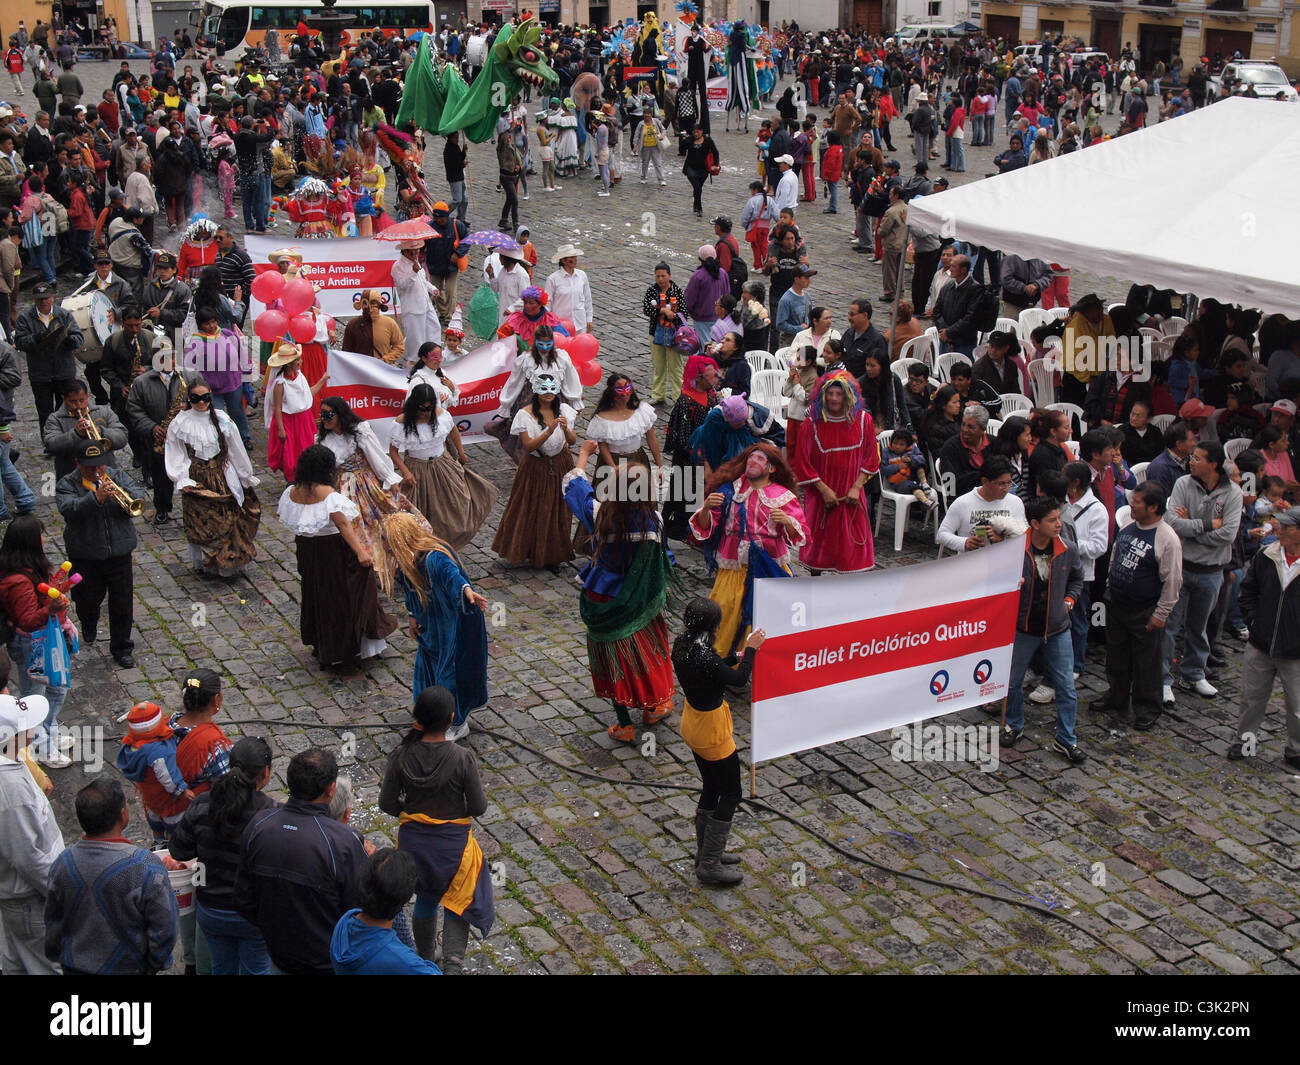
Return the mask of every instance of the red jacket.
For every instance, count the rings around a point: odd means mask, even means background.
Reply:
[[[13,573],[0,580],[0,608],[19,631],[30,633],[43,629],[50,617],[36,591],[36,584],[27,573]],[[65,606],[58,613],[66,612]]]
[[[74,188],[71,193],[69,203],[68,214],[71,230],[90,232],[96,227],[96,217],[82,188]]]
[[[843,148],[839,145],[831,145],[824,151],[821,161],[821,179],[831,183],[837,183],[841,180],[843,173]]]

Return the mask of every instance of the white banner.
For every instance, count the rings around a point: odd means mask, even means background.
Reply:
[[[296,242],[288,236],[249,235],[245,239],[245,247],[257,272],[276,269],[267,259],[271,252],[286,248],[301,252],[308,271],[306,276],[318,290],[318,299],[323,312],[338,319],[349,319],[359,314],[352,300],[364,289],[378,289],[387,296],[390,314],[398,310],[391,274],[392,266],[399,253],[394,242],[379,241],[373,238],[305,239]],[[266,307],[251,295],[250,318],[255,319]]]
[[[753,682],[752,761],[757,762],[902,725],[1003,698],[1007,691],[1025,543],[1020,537],[993,546],[924,564],[836,577],[765,579],[755,582],[755,624],[769,635],[756,660]]]
[[[369,422],[382,442],[388,439],[394,417],[399,413],[407,393],[408,373],[373,357],[331,348],[328,352],[329,381],[323,394],[344,397],[359,417]],[[483,433],[483,428],[500,407],[500,392],[514,365],[517,342],[512,338],[490,342],[468,353],[459,360],[444,363],[444,371],[459,387],[459,401],[447,408],[457,423],[464,444],[494,439]]]

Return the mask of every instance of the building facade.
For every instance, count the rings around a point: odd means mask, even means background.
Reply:
[[[1185,69],[1191,69],[1204,55],[1226,60],[1239,51],[1243,58],[1275,60],[1292,76],[1300,75],[1300,54],[1292,27],[1296,4],[1287,0],[1220,0],[1186,2],[1182,0],[1050,0],[1027,4],[982,0],[971,20],[980,22],[987,33],[1025,43],[1039,41],[1045,33],[1079,37],[1091,47],[1117,58],[1125,47],[1137,48],[1143,70],[1149,70],[1158,59],[1168,65],[1174,56],[1181,56]]]
[[[6,44],[18,28],[19,20],[23,21],[29,32],[40,22],[52,26],[55,16],[70,23],[77,18],[92,28],[97,28],[104,17],[113,17],[116,21],[120,39],[135,38],[135,23],[128,0],[71,0],[67,3],[57,3],[50,0],[7,0],[0,8],[0,39]],[[197,10],[198,3],[192,0],[189,5]]]

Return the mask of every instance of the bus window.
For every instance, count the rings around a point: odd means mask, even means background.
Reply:
[[[221,15],[217,31],[218,42],[225,49],[233,49],[242,43],[248,31],[250,10],[248,7],[228,7]]]

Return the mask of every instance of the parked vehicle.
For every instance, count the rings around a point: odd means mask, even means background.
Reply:
[[[1254,60],[1234,60],[1225,64],[1219,74],[1209,79],[1216,99],[1220,94],[1221,86],[1226,84],[1235,95],[1245,91],[1247,86],[1252,86],[1258,97],[1272,99],[1280,93],[1286,102],[1300,102],[1300,96],[1282,68],[1274,62]]]

